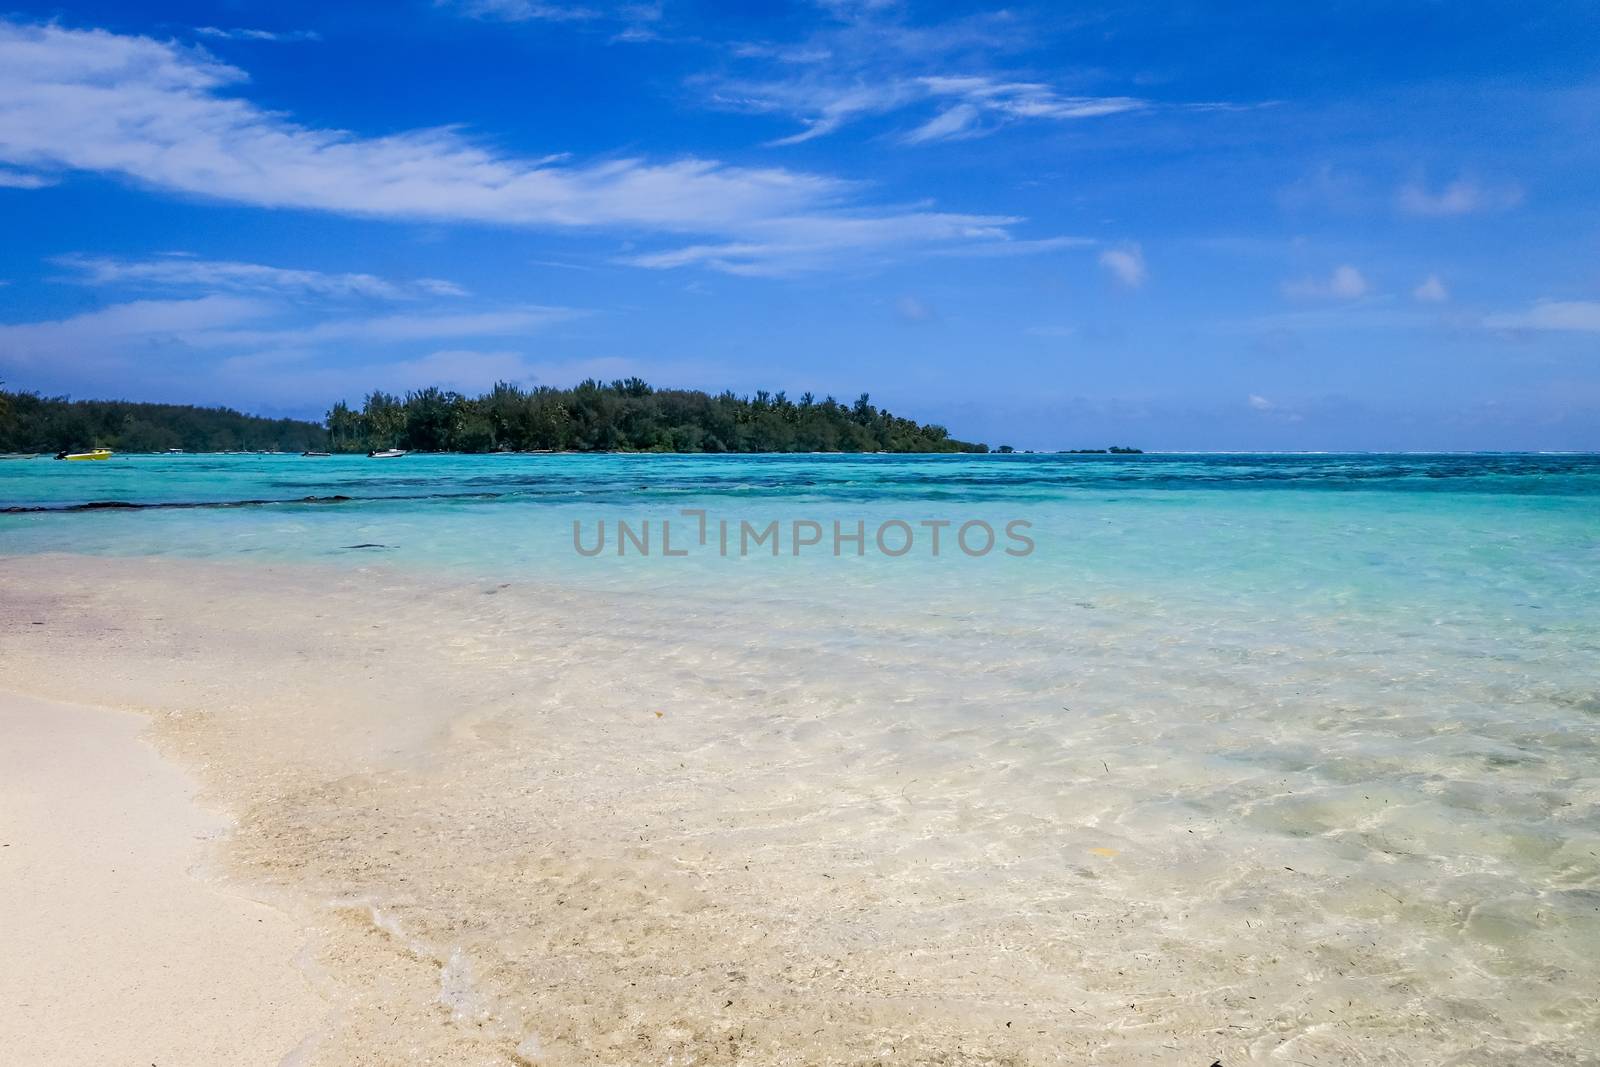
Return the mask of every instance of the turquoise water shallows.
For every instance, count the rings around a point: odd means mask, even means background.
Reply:
[[[1458,615],[1577,630],[1595,622],[1600,554],[1600,457],[1588,455],[823,456],[414,455],[395,461],[287,456],[120,456],[106,463],[68,464],[41,459],[0,461],[0,553],[49,551],[410,566],[609,586],[645,594],[732,585],[779,595],[845,586],[909,591],[979,608],[1000,596],[1111,589],[1153,597],[1250,598],[1332,609],[1358,601],[1367,610]],[[956,541],[960,526],[985,522],[996,536],[990,551],[983,527]],[[777,554],[761,535],[777,521]],[[66,510],[90,504],[136,505],[104,510]],[[618,521],[635,536],[623,543]]]
[[[1412,1058],[1417,1062],[1581,1062],[1600,1042],[1600,456],[672,457],[526,455],[404,458],[120,457],[105,464],[0,462],[1,556],[53,553],[316,565],[283,578],[290,602],[332,613],[327,649],[348,629],[419,649],[406,687],[436,698],[362,720],[371,735],[422,721],[424,738],[496,738],[408,755],[394,790],[422,811],[374,823],[374,855],[417,819],[448,820],[437,782],[463,783],[461,820],[538,780],[543,808],[507,807],[504,837],[451,843],[436,886],[411,866],[359,890],[364,899],[403,901],[408,928],[454,930],[463,891],[452,877],[535,836],[568,792],[593,845],[635,839],[640,810],[674,863],[693,853],[697,878],[741,898],[762,930],[791,921],[810,938],[882,950],[894,980],[935,982],[937,967],[984,975],[975,988],[1083,1013],[1091,1030],[1149,1040],[1152,1063],[1170,1035],[1229,1025],[1252,1057]],[[480,971],[520,975],[539,935],[527,903],[482,891]],[[311,624],[263,599],[257,623],[246,584],[188,655]],[[378,597],[319,598],[304,574],[382,571]],[[183,592],[164,579],[139,587],[167,628],[187,626]],[[950,543],[962,524],[982,521],[999,534],[994,550],[971,555]],[[617,551],[616,522],[652,532],[651,552]],[[739,550],[740,530],[776,523],[780,543]],[[276,658],[245,673],[286,686],[290,669]],[[334,805],[325,816],[352,850],[351,812]],[[1119,1028],[1116,1013],[1138,998],[1146,1031]],[[335,679],[366,661],[320,648]],[[591,558],[574,549],[573,523],[587,548],[604,522],[607,548]],[[815,523],[822,540],[794,553],[795,524]],[[833,552],[832,523],[866,539]],[[176,507],[58,510],[95,501]],[[662,521],[687,555],[662,554]],[[1009,556],[1014,522],[1033,550]],[[632,740],[639,721],[676,728]],[[968,954],[941,957],[927,931]],[[389,576],[425,576],[415,596]],[[852,906],[822,907],[848,885]],[[540,778],[564,760],[580,773]]]

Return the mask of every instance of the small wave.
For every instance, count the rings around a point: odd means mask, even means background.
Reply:
[[[485,1023],[495,1016],[492,1007],[488,1001],[476,988],[471,964],[460,947],[454,947],[441,967],[439,1002],[450,1011],[452,1021],[458,1023]]]

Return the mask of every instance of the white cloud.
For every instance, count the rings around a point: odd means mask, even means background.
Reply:
[[[980,244],[964,246],[948,250],[937,250],[935,254],[958,254],[969,257],[1004,257],[1041,254],[1068,249],[1079,249],[1093,247],[1101,243],[1093,238],[1062,235],[1054,237],[1033,239],[999,239]]]
[[[195,27],[196,35],[217,39],[274,42],[314,41],[320,40],[320,35],[314,31],[273,31],[245,28],[221,28],[213,26]]]
[[[603,0],[595,4],[552,2],[541,0],[433,0],[436,7],[452,9],[465,16],[491,22],[515,23],[538,22],[579,24],[586,28],[617,27],[608,39],[612,43],[637,43],[658,40],[661,36],[654,26],[664,18],[664,7],[662,1],[617,3],[613,0]]]
[[[1359,270],[1349,265],[1341,265],[1335,269],[1330,279],[1328,287],[1329,293],[1336,297],[1351,299],[1366,295],[1370,285]]]
[[[841,215],[808,219],[798,225],[776,221],[765,228],[766,240],[700,244],[658,252],[632,254],[621,260],[632,265],[660,269],[696,264],[707,265],[726,272],[752,276],[775,276],[824,266],[843,249],[880,249],[906,245],[913,234],[925,241],[942,241],[947,248],[987,249],[1008,243],[1008,227],[1022,220],[1008,217],[975,218],[937,213],[916,213],[890,217],[850,217]]]
[[[148,38],[0,21],[0,162],[122,175],[159,189],[266,207],[286,207],[392,219],[476,222],[546,228],[620,227],[653,235],[711,235],[732,243],[778,250],[799,242],[818,261],[822,252],[857,255],[897,246],[977,242],[1004,238],[1016,219],[931,212],[877,211],[854,202],[859,186],[825,176],[779,168],[744,168],[692,157],[657,164],[629,158],[570,165],[563,157],[511,158],[477,146],[452,129],[419,130],[378,137],[305,126],[232,95],[246,75],[203,52]],[[684,262],[713,262],[717,257],[686,256]]]
[[[435,0],[436,6],[454,8],[472,17],[512,22],[533,21],[587,21],[602,17],[602,12],[592,7],[575,4],[543,3],[536,0]]]
[[[1328,209],[1343,213],[1363,211],[1370,207],[1372,199],[1366,180],[1354,173],[1339,170],[1328,164],[1323,164],[1278,192],[1279,203],[1287,210]]]
[[[1524,197],[1521,188],[1515,185],[1488,187],[1470,179],[1461,178],[1433,191],[1420,182],[1409,183],[1401,188],[1397,195],[1397,206],[1405,213],[1424,216],[1451,216],[1506,209],[1518,205]]]
[[[187,346],[193,339],[221,328],[234,327],[273,314],[272,306],[260,300],[229,296],[209,296],[185,300],[148,300],[127,302],[57,320],[0,325],[0,365],[23,366],[50,360],[95,361],[138,355],[176,346]]]
[[[413,299],[425,296],[464,296],[465,290],[451,282],[438,279],[419,279],[397,283],[366,273],[330,273],[232,261],[203,260],[176,254],[148,260],[132,261],[107,257],[61,256],[53,261],[81,273],[75,281],[100,285],[126,285],[232,291],[297,293],[328,297],[361,297],[391,300]]]
[[[1132,244],[1120,248],[1104,250],[1099,257],[1099,261],[1119,282],[1130,288],[1138,288],[1143,285],[1147,278],[1147,269],[1140,245]]]
[[[950,108],[904,136],[903,141],[909,144],[918,144],[932,141],[952,139],[972,132],[982,115],[975,105],[963,103]]]
[[[308,325],[282,326],[263,329],[220,329],[194,334],[185,339],[193,346],[206,348],[275,347],[298,347],[339,342],[369,342],[390,343],[447,338],[518,335],[533,332],[548,325],[576,317],[579,312],[557,307],[525,306],[512,308],[453,314],[431,313],[339,318]]]
[[[1327,279],[1306,278],[1284,283],[1283,288],[1285,295],[1296,298],[1355,299],[1366,295],[1370,288],[1368,281],[1360,271],[1353,266],[1347,264],[1336,267]]]
[[[805,74],[787,81],[717,83],[711,97],[713,103],[733,110],[794,115],[805,125],[800,132],[769,142],[772,146],[793,145],[827,135],[862,117],[894,113],[917,105],[935,104],[940,110],[900,138],[906,144],[920,144],[985,133],[1004,123],[1025,120],[1069,120],[1090,118],[1144,109],[1148,102],[1124,96],[1094,97],[1066,96],[1044,83],[1004,81],[980,76],[862,77],[851,79]]]
[[[1419,302],[1438,303],[1448,302],[1450,295],[1448,289],[1437,274],[1431,274],[1412,291],[1413,298]]]
[[[920,84],[935,96],[956,97],[1000,113],[1023,118],[1072,119],[1096,117],[1145,109],[1149,103],[1140,99],[1122,96],[1097,97],[1063,96],[1048,84],[1028,82],[1007,82],[979,76],[936,76],[917,79]]]
[[[200,357],[214,366],[275,365],[332,355],[345,362],[348,349],[364,345],[388,351],[413,343],[463,338],[524,336],[580,314],[570,309],[527,306],[469,312],[337,317],[311,321],[275,302],[251,297],[212,295],[193,299],[129,301],[62,319],[0,326],[0,367],[25,370],[53,364],[69,364],[76,372],[91,378],[96,369],[136,365],[152,373],[175,362]]]
[[[1487,316],[1482,322],[1487,328],[1499,329],[1554,331],[1600,332],[1600,301],[1540,301],[1524,312],[1506,313]]]
[[[816,0],[817,6],[827,11],[835,17],[846,20],[860,19],[873,12],[891,9],[899,6],[900,0]]]
[[[40,189],[58,184],[58,180],[52,177],[4,169],[0,169],[0,188],[30,189]]]
[[[796,133],[768,142],[769,146],[795,145],[832,133],[860,116],[890,112],[909,103],[917,95],[907,83],[844,84],[804,77],[793,81],[760,83],[728,82],[718,85],[711,95],[712,103],[729,110],[757,113],[789,113],[801,118],[805,128]]]
[[[898,317],[907,322],[921,322],[931,320],[934,316],[934,312],[928,305],[914,296],[906,295],[895,300],[895,310]]]
[[[1301,413],[1293,410],[1286,410],[1283,405],[1264,396],[1257,394],[1250,394],[1247,398],[1247,404],[1252,410],[1277,422],[1290,423],[1298,423],[1303,421],[1304,417]]]

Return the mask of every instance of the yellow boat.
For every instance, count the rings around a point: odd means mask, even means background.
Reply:
[[[76,453],[62,452],[55,457],[59,460],[76,461],[100,461],[109,459],[113,454],[112,450],[107,448],[98,448],[83,452]]]

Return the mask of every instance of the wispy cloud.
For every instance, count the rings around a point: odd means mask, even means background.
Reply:
[[[832,133],[861,118],[931,107],[934,113],[899,138],[909,145],[987,134],[1007,123],[1028,120],[1068,120],[1092,118],[1145,109],[1149,102],[1128,96],[1079,96],[1063,94],[1048,84],[971,75],[839,80],[834,76],[808,73],[783,81],[724,81],[713,84],[711,100],[721,107],[758,113],[779,113],[794,116],[805,128],[768,143],[775,146],[799,144]]]
[[[983,113],[975,105],[964,103],[947,109],[905,135],[902,139],[906,144],[919,144],[959,138],[976,134]]]
[[[905,322],[912,323],[924,322],[935,318],[935,313],[931,306],[917,297],[910,295],[903,295],[895,300],[894,309],[898,318]]]
[[[1060,236],[1031,239],[1015,239],[1003,238],[978,244],[937,251],[933,254],[958,254],[964,257],[989,258],[1037,255],[1072,249],[1083,249],[1095,247],[1102,243],[1098,239],[1085,237],[1064,235]]]
[[[663,2],[636,2],[556,3],[540,0],[434,0],[434,6],[453,10],[467,17],[485,21],[511,24],[526,23],[566,23],[590,29],[611,30],[609,40],[614,43],[640,43],[662,39],[658,28],[665,15]]]
[[[1510,330],[1600,332],[1600,301],[1553,301],[1538,301],[1528,310],[1486,316],[1482,323],[1488,328]]]
[[[1430,303],[1443,303],[1448,301],[1450,295],[1447,287],[1437,274],[1429,274],[1412,292],[1413,299],[1419,302]]]
[[[243,72],[199,51],[147,38],[0,21],[0,160],[22,166],[63,168],[123,175],[159,189],[267,207],[289,207],[391,219],[472,222],[558,229],[613,227],[648,236],[699,235],[776,255],[797,246],[811,263],[833,255],[859,255],[893,246],[934,246],[1002,240],[1018,218],[873,208],[860,203],[858,185],[822,175],[779,168],[750,168],[691,158],[655,163],[632,158],[573,165],[562,156],[518,159],[477,146],[454,129],[423,130],[378,137],[306,126],[229,94],[245,80]],[[680,262],[746,262],[755,256],[694,255],[697,245],[677,251]]]
[[[248,395],[256,401],[264,399],[319,403],[373,386],[407,388],[430,384],[460,387],[485,385],[497,378],[527,378],[532,372],[519,354],[499,350],[488,354],[461,346],[485,339],[514,344],[582,313],[572,309],[524,305],[455,312],[365,315],[314,313],[278,298],[209,295],[196,298],[127,301],[65,318],[0,326],[0,376],[19,382],[51,382],[53,387],[94,390],[110,380],[135,376],[140,382],[159,383],[182,396]]]
[[[768,142],[769,146],[785,146],[798,144],[831,134],[859,117],[887,113],[905,105],[912,97],[908,86],[901,84],[840,84],[804,78],[793,82],[729,82],[716,86],[711,95],[712,104],[735,110],[757,113],[786,113],[798,118],[805,126],[800,131]]]
[[[1044,79],[1003,73],[1006,56],[1030,51],[1065,22],[1080,23],[1085,17],[1039,16],[1004,7],[956,17],[920,17],[905,2],[817,4],[826,17],[798,39],[736,42],[725,46],[741,74],[727,72],[693,79],[714,106],[745,112],[788,116],[802,128],[767,142],[774,146],[794,145],[825,136],[866,118],[895,115],[902,121],[895,137],[910,146],[980,136],[1016,122],[1081,120],[1150,108],[1150,102],[1127,95],[1094,95],[1070,91]]]
[[[1357,173],[1336,168],[1329,164],[1321,164],[1290,184],[1278,190],[1278,200],[1281,206],[1290,211],[1302,211],[1312,209],[1354,213],[1367,210],[1372,206],[1373,194],[1368,181]]]
[[[1305,416],[1295,410],[1286,410],[1284,405],[1265,396],[1258,394],[1249,394],[1245,403],[1251,410],[1263,416],[1276,420],[1287,422],[1301,422]]]
[[[133,379],[165,398],[189,398],[207,402],[244,397],[249,405],[274,404],[316,409],[340,398],[352,399],[375,387],[394,391],[433,386],[476,392],[500,380],[570,384],[588,375],[624,376],[641,371],[634,361],[616,357],[535,359],[524,353],[529,338],[582,314],[574,309],[528,306],[500,307],[465,313],[305,316],[305,308],[266,298],[212,295],[191,299],[136,300],[54,320],[0,325],[0,376],[15,384],[101,395],[109,381]]]
[[[568,321],[580,314],[572,309],[537,306],[516,307],[463,313],[428,313],[339,318],[312,324],[239,329],[218,329],[187,335],[186,343],[203,348],[251,347],[300,347],[352,341],[391,343],[452,338],[519,335],[533,332],[558,322]]]
[[[1131,244],[1119,248],[1107,249],[1099,255],[1099,263],[1123,285],[1129,288],[1140,288],[1147,279],[1148,273],[1142,250],[1138,244]]]
[[[331,273],[233,261],[208,260],[175,254],[144,260],[132,260],[74,255],[56,257],[53,262],[79,273],[71,280],[94,285],[145,286],[163,288],[303,294],[327,297],[360,297],[387,300],[406,300],[429,296],[465,296],[466,291],[454,283],[437,278],[395,282],[368,273]]]
[[[604,13],[598,8],[590,5],[540,2],[536,0],[435,0],[435,6],[455,9],[471,17],[512,22],[537,21],[585,21],[601,18]]]
[[[278,42],[317,41],[321,39],[317,32],[308,30],[298,31],[274,31],[246,28],[223,28],[212,26],[196,27],[194,31],[197,35],[214,39]]]
[[[509,336],[533,332],[580,315],[573,309],[527,305],[458,313],[432,312],[367,316],[339,316],[308,322],[296,310],[268,300],[236,296],[213,295],[189,299],[141,300],[124,302],[65,318],[0,326],[0,359],[21,362],[68,353],[87,354],[96,350],[132,352],[147,351],[156,344],[180,345],[188,349],[285,348],[354,341],[393,343],[482,336]]]
[[[1412,182],[1402,186],[1396,194],[1397,207],[1405,213],[1422,216],[1453,216],[1509,209],[1521,203],[1524,195],[1520,186],[1513,184],[1490,186],[1471,179],[1460,178],[1435,190],[1420,182]]]
[[[1144,100],[1123,96],[1081,96],[1063,95],[1047,84],[1033,82],[1001,81],[985,77],[967,76],[953,77],[921,77],[918,82],[934,95],[957,98],[990,111],[1017,118],[1070,119],[1090,118],[1142,109],[1148,105]]]
[[[1292,298],[1327,299],[1347,300],[1360,298],[1369,292],[1370,286],[1364,275],[1354,266],[1346,264],[1335,268],[1327,278],[1304,278],[1285,282],[1282,287],[1284,294]]]
[[[620,260],[631,265],[659,269],[699,264],[730,273],[751,276],[777,276],[824,266],[848,249],[881,251],[939,241],[941,250],[986,251],[1010,244],[1009,228],[1023,220],[1015,217],[975,217],[927,212],[917,212],[887,217],[835,215],[824,219],[776,220],[762,227],[763,240],[695,244],[662,251],[631,254]]]
[[[232,296],[210,296],[181,300],[144,300],[121,303],[61,319],[0,325],[0,366],[19,368],[64,358],[91,364],[137,357],[142,359],[166,349],[187,345],[191,339],[219,329],[235,327],[273,314],[273,306],[261,300]]]
[[[9,188],[30,190],[45,188],[58,184],[58,179],[49,176],[22,172],[4,169],[0,169],[0,188]]]

